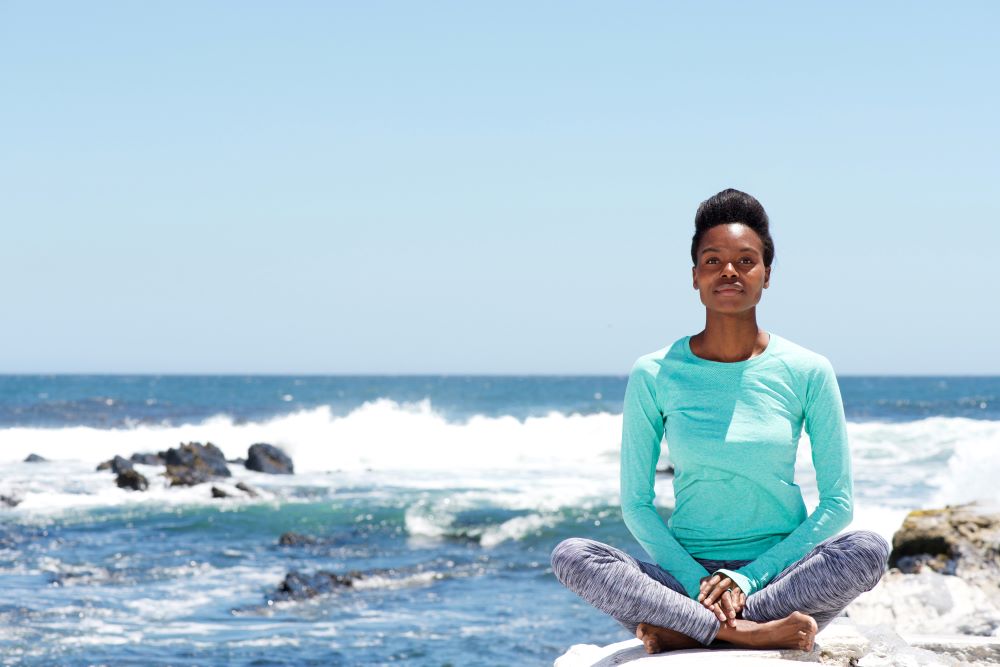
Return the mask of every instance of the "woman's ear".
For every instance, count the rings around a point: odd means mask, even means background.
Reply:
[[[693,288],[696,290],[700,289],[699,288],[697,282],[696,271],[696,267],[692,266],[692,272]]]
[[[765,270],[765,278],[763,286],[764,288],[768,288],[769,286],[769,280],[771,271],[771,267],[766,267]]]

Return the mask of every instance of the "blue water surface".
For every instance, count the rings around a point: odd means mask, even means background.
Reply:
[[[408,404],[427,399],[434,410],[451,421],[462,422],[476,415],[495,416],[510,415],[520,419],[543,416],[553,411],[568,414],[621,413],[626,376],[236,376],[0,375],[0,427],[81,425],[112,428],[140,424],[193,424],[215,415],[225,414],[240,422],[261,420],[300,410],[327,406],[335,417],[345,415],[367,402],[382,398]],[[1000,377],[898,377],[848,376],[839,378],[847,419],[898,422],[934,416],[1000,420]]]

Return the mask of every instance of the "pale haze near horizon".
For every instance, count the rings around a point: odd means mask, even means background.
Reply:
[[[690,242],[697,203],[728,186],[760,198],[771,219],[777,259],[757,314],[759,326],[827,356],[839,374],[1000,374],[997,271],[1000,153],[997,26],[1000,10],[992,3],[797,4],[529,3],[53,3],[4,2],[0,4],[0,214],[6,238],[0,249],[6,315],[2,373],[371,373],[624,374],[636,357],[703,328],[705,311],[691,285]]]

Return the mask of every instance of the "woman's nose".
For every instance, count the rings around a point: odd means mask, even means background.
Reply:
[[[722,274],[728,276],[734,276],[738,274],[732,262],[727,262],[723,269]]]

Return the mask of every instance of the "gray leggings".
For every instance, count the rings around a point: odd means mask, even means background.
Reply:
[[[570,538],[559,543],[552,552],[551,560],[554,572],[559,581],[598,609],[610,615],[633,634],[640,622],[674,630],[708,645],[714,641],[721,625],[715,614],[696,600],[688,597],[683,587],[670,572],[656,565],[638,560],[618,549],[597,541],[581,538]],[[864,529],[841,534],[821,542],[802,558],[785,569],[763,588],[747,598],[741,617],[758,622],[781,619],[796,610],[812,616],[821,630],[859,595],[875,587],[886,569],[890,546],[880,535]],[[750,562],[746,560],[696,560],[711,573],[719,568],[736,569]]]

